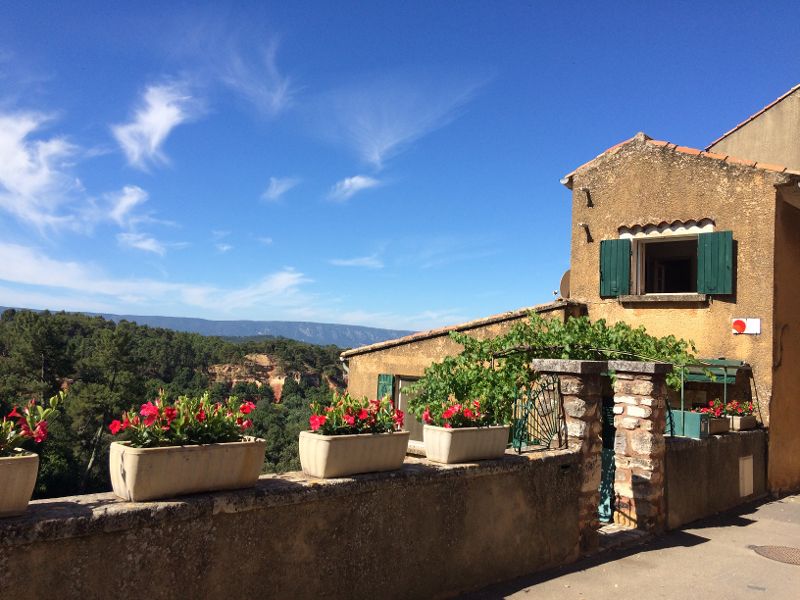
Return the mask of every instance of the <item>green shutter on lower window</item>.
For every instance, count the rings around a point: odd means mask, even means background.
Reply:
[[[390,374],[381,374],[378,376],[377,393],[377,399],[380,399],[386,396],[393,398],[394,376]]]
[[[732,231],[719,231],[721,232],[702,233],[698,235],[697,292],[705,294],[733,294],[733,244]]]
[[[600,242],[600,297],[615,297],[630,294],[631,248],[631,239],[616,239],[614,240],[604,240]]]

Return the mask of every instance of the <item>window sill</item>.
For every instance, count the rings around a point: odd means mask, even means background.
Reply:
[[[689,293],[682,293],[680,294],[657,294],[635,295],[623,295],[619,297],[619,303],[705,303],[709,297],[705,294]]]

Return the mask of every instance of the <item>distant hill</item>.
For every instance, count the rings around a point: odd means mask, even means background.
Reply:
[[[334,345],[344,348],[352,348],[375,343],[408,335],[412,331],[383,329],[352,325],[286,321],[210,320],[195,318],[155,316],[120,315],[101,313],[82,313],[94,316],[98,315],[113,321],[127,320],[138,324],[212,336],[237,337],[276,336],[321,345]],[[0,314],[7,308],[0,306]]]

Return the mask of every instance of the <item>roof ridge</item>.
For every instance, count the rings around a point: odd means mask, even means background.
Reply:
[[[800,88],[800,84],[797,84],[789,90],[734,127],[723,134],[715,140],[710,143],[705,149],[707,151],[727,137],[753,120],[785,99]]]

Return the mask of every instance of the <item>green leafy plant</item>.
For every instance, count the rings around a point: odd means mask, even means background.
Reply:
[[[15,406],[12,410],[0,423],[0,457],[13,455],[17,450],[28,442],[41,443],[47,439],[48,433],[48,422],[58,414],[58,406],[63,401],[64,393],[60,392],[50,398],[46,408],[38,404],[32,399],[28,404],[21,408]]]
[[[675,368],[667,377],[667,384],[676,389],[680,388],[680,369],[694,361],[695,346],[691,343],[673,336],[657,337],[648,334],[643,326],[634,328],[622,321],[609,326],[605,320],[590,321],[587,317],[574,317],[566,320],[548,319],[534,313],[529,319],[514,326],[505,334],[492,338],[480,340],[458,332],[451,332],[450,337],[465,348],[460,354],[448,357],[428,367],[411,389],[408,409],[421,420],[436,424],[444,422],[443,415],[454,404],[468,407],[478,400],[482,416],[478,423],[463,419],[449,424],[454,427],[509,423],[516,399],[526,394],[535,383],[535,375],[530,367],[530,360],[538,358],[653,361],[671,363]]]
[[[248,415],[256,408],[253,402],[240,402],[234,395],[223,402],[213,402],[207,392],[199,397],[179,396],[172,404],[159,397],[155,401],[142,404],[138,413],[131,411],[123,413],[122,419],[112,421],[109,427],[112,434],[116,435],[124,432],[131,446],[141,448],[218,443],[240,441],[246,432],[254,424]]]
[[[369,400],[365,397],[360,398],[352,396],[348,393],[340,394],[334,392],[330,404],[325,404],[314,402],[310,404],[312,414],[309,419],[311,430],[324,435],[347,435],[367,433],[384,433],[402,429],[404,418],[403,411],[395,408],[391,400],[387,397],[376,400]]]

